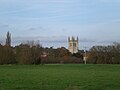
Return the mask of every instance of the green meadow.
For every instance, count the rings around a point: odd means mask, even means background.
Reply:
[[[0,68],[0,90],[120,90],[120,65],[92,65],[74,64],[48,64],[44,65],[1,65]]]

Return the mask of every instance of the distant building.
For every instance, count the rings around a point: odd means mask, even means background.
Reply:
[[[68,49],[70,53],[71,51],[72,55],[74,53],[78,53],[79,46],[78,48],[79,44],[78,36],[76,40],[75,39],[73,36],[71,40],[69,36],[68,39]]]
[[[11,35],[8,31],[7,33],[6,38],[6,46],[11,46]]]
[[[48,53],[46,52],[42,52],[42,53],[41,57],[44,58],[48,56]]]

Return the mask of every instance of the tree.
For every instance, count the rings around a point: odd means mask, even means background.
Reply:
[[[16,63],[15,56],[15,55],[12,48],[8,46],[0,46],[0,64],[12,64]]]
[[[6,40],[6,46],[11,46],[11,35],[8,31],[7,33],[6,37],[7,35]]]
[[[116,44],[105,46],[93,46],[90,50],[90,54],[88,58],[89,63],[91,63],[98,64],[96,63],[101,64],[119,64],[120,62],[120,44],[118,43],[114,43]]]
[[[28,41],[30,42],[26,44],[22,44],[20,45],[15,48],[16,52],[16,59],[19,65],[20,64],[40,64],[41,63],[41,59],[42,47],[38,44],[36,44],[36,43],[32,41],[33,42]]]

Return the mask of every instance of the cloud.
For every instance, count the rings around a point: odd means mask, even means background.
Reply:
[[[3,34],[1,35],[6,34],[6,32],[12,29],[10,25],[8,24],[0,24],[0,35],[1,33]]]
[[[32,27],[27,30],[29,31],[35,31],[37,29]]]
[[[15,46],[20,44],[23,43],[27,42],[29,40],[30,41],[34,41],[32,40],[36,41],[40,41],[38,42],[44,47],[49,47],[54,46],[54,48],[62,47],[66,47],[67,49],[68,45],[68,37],[64,36],[38,36],[34,37],[33,36],[29,37],[12,37],[12,45]],[[119,41],[109,40],[94,40],[86,38],[79,38],[79,49],[81,50],[85,48],[83,47],[87,47],[87,49],[89,49],[93,46],[98,45],[110,45],[114,42],[120,42],[120,39]],[[0,43],[4,44],[5,42],[5,38],[2,37],[0,40]]]
[[[21,13],[26,13],[33,12],[32,15],[36,12],[39,13],[39,12],[42,13],[49,14],[47,13],[52,14],[61,12],[65,12],[67,8],[68,9],[71,7],[69,6],[74,6],[74,2],[75,3],[78,1],[76,0],[29,0],[29,3],[28,0],[11,0],[13,1],[5,0],[0,0],[0,7],[1,7],[5,10],[0,9],[0,15],[15,14],[19,13],[21,16]],[[6,8],[3,8],[4,7]]]
[[[20,42],[28,40],[39,40],[42,42],[46,42],[50,43],[51,42],[62,43],[62,42],[66,43],[67,41],[66,37],[63,38],[62,36],[74,35],[82,37],[80,39],[80,43],[104,43],[108,41],[106,40],[111,40],[111,41],[119,39],[120,35],[119,28],[120,30],[120,22],[119,18],[120,18],[119,8],[119,4],[120,0],[28,0],[0,0],[0,22],[5,23],[0,25],[0,31],[4,36],[9,29],[13,35],[20,36],[22,36],[15,39],[15,42]],[[24,36],[27,36],[25,37],[21,37]],[[8,25],[6,23],[7,21]],[[39,36],[44,36],[42,37]]]
[[[33,41],[39,41],[41,45],[42,44],[47,44],[45,43],[50,44],[51,42],[51,46],[53,44],[59,43],[63,43],[67,42],[67,40],[65,36],[50,36],[52,37],[48,36],[38,36],[34,37],[32,36],[30,37],[13,37],[12,40],[12,45],[14,46],[27,41],[27,40],[31,41],[35,40]],[[50,47],[50,45],[46,45],[45,47],[48,46],[46,47]]]
[[[34,36],[36,37],[31,36],[29,37],[13,37],[12,40],[14,42],[21,42],[22,43],[24,41],[31,40],[29,41],[35,40],[35,41],[39,40],[41,42],[57,42],[55,43],[59,42],[57,43],[62,42],[67,42],[68,41],[68,37],[64,36]],[[85,43],[93,43],[98,41],[94,40],[88,39],[83,38],[85,39],[81,38],[83,39],[79,39],[79,42],[83,43],[87,42]]]
[[[86,42],[87,43],[93,43],[97,41],[95,40],[85,38],[78,40],[82,43]]]
[[[46,29],[44,27],[40,26],[37,28],[42,31],[46,31]]]
[[[37,26],[39,27],[31,27],[26,30],[31,31],[39,31],[43,32],[47,30],[43,27],[41,26]]]
[[[34,0],[29,0],[30,1],[28,2],[28,0],[11,0],[12,1],[6,0],[0,0],[1,3],[7,3],[8,2],[9,3],[71,3],[75,1],[79,1],[77,0],[36,0],[32,1]]]
[[[96,1],[107,3],[120,3],[120,0],[98,0]]]
[[[0,28],[9,28],[9,25],[7,24],[2,24],[1,23]]]
[[[10,11],[8,7],[8,10],[1,11],[0,14],[1,15],[13,14],[21,12],[23,12],[34,9],[34,7],[22,7],[18,9],[14,8],[10,8],[12,9]]]
[[[46,41],[65,41],[63,40],[67,37],[63,36],[31,36],[27,37],[14,37],[13,38],[12,37],[13,41],[18,41],[16,40],[21,41],[33,40]]]

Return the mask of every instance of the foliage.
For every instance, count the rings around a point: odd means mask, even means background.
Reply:
[[[72,55],[71,54],[65,47],[63,47],[55,49],[51,48],[47,48],[43,50],[48,53],[48,56],[43,58],[42,59],[42,63],[45,63],[43,64],[48,63],[83,63],[82,57],[80,56],[83,56],[79,53]]]
[[[90,63],[99,64],[120,64],[120,44],[118,43],[114,43],[113,45],[105,46],[94,46],[91,48],[89,53],[90,53],[88,58],[88,62]]]
[[[12,64],[16,62],[15,59],[15,55],[12,48],[8,46],[2,46],[1,44],[0,49],[0,64]]]
[[[82,61],[81,57],[78,57],[82,55],[80,53],[76,54],[75,54],[72,56],[70,52],[64,47],[59,48],[55,49],[51,47],[49,48],[43,48],[39,43],[38,41],[37,43],[34,41],[28,41],[25,43],[23,43],[19,45],[14,47],[10,47],[10,45],[6,45],[4,46],[0,45],[0,64],[39,64],[54,63],[82,63]]]
[[[14,49],[16,49],[16,59],[19,65],[20,64],[40,64],[41,62],[41,49],[42,47],[38,44],[32,45],[26,44],[22,44]]]
[[[74,53],[73,56],[83,59],[83,57],[82,53],[78,52],[79,53]]]

